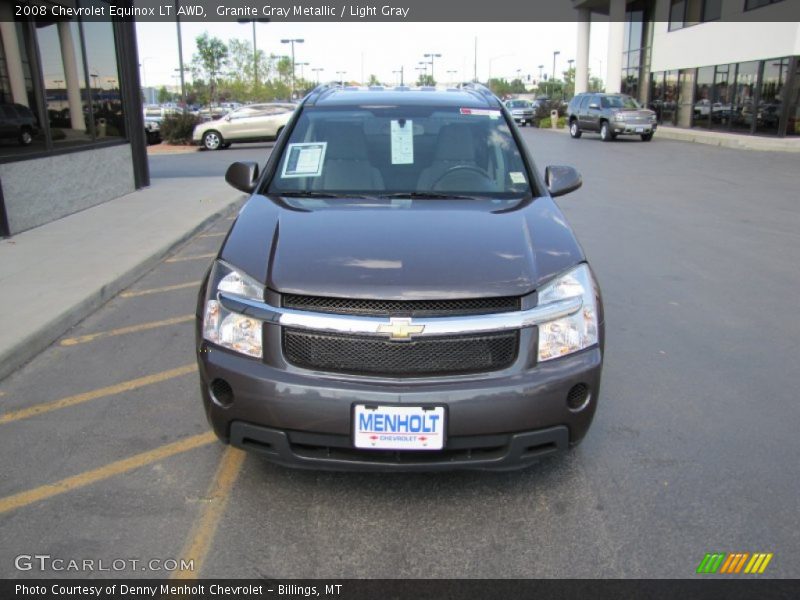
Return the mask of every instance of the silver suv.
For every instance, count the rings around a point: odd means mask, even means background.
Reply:
[[[570,135],[574,138],[580,138],[583,132],[599,132],[602,141],[611,141],[619,135],[639,135],[643,141],[650,141],[657,128],[657,120],[655,111],[644,108],[634,99],[624,94],[582,93],[575,96],[568,105],[568,119]]]

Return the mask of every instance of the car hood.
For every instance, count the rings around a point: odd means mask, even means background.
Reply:
[[[256,195],[243,207],[220,253],[220,257],[280,293],[359,298],[403,299],[441,299],[522,295],[533,292],[541,282],[583,260],[583,254],[562,214],[548,196],[500,210],[489,201],[402,200],[394,202],[338,199],[335,206],[321,206],[324,202],[291,202]]]

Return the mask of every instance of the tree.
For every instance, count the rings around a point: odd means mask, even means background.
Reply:
[[[367,86],[381,86],[382,84],[374,74],[370,74]]]
[[[417,86],[435,86],[436,82],[432,76],[427,74],[420,74],[420,75],[416,83]]]
[[[159,104],[163,104],[169,102],[171,99],[171,95],[166,88],[166,86],[161,86],[160,90],[159,88],[157,99]]]
[[[587,91],[594,92],[604,92],[604,85],[602,79],[598,77],[591,77],[589,81],[589,90]]]
[[[573,67],[563,72],[564,78],[564,83],[563,87],[564,99],[567,100],[571,99],[575,93],[575,68]]]
[[[221,73],[228,60],[228,47],[218,38],[209,36],[208,32],[205,32],[196,38],[197,52],[193,57],[193,69],[208,80],[210,96],[212,103],[216,97],[216,88],[219,74]]]

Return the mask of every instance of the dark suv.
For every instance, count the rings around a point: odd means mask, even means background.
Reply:
[[[26,106],[19,104],[12,104],[0,104],[0,138],[7,139],[16,139],[20,145],[26,146],[31,144],[37,132],[36,119],[31,110]]]
[[[604,325],[600,291],[575,236],[552,198],[579,188],[582,179],[572,167],[548,167],[541,178],[507,110],[488,89],[472,84],[456,90],[319,87],[305,98],[287,124],[260,176],[258,163],[233,163],[225,176],[229,184],[252,195],[239,214],[202,285],[197,305],[196,348],[204,407],[218,438],[286,465],[311,468],[384,470],[507,469],[528,465],[544,455],[576,445],[586,434],[597,406],[603,356]]]
[[[650,141],[657,128],[656,115],[654,111],[644,108],[635,100],[629,96],[621,94],[582,93],[577,95],[570,101],[567,111],[570,135],[574,138],[580,138],[583,132],[598,132],[603,141],[611,141],[619,135],[639,135],[643,141]]]

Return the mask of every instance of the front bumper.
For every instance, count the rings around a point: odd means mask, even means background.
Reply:
[[[327,374],[293,367],[279,368],[200,342],[198,356],[202,395],[208,420],[220,440],[261,454],[270,460],[287,466],[340,470],[380,470],[507,469],[527,466],[542,456],[578,443],[588,431],[597,405],[603,354],[598,346],[526,369],[516,369],[477,376],[455,376],[404,380]],[[352,444],[352,406],[356,404],[406,404],[416,406],[446,405],[447,417],[447,443],[442,451],[403,452],[355,449]],[[566,405],[567,394],[579,383],[588,387],[588,399],[584,407],[574,412]],[[210,386],[221,379],[229,385],[233,395],[223,403],[211,395]]]
[[[532,122],[535,114],[531,113],[512,113],[512,116],[515,122],[519,123],[524,122]]]
[[[622,135],[639,135],[653,133],[657,130],[657,123],[637,123],[613,122],[613,130],[615,134]]]

